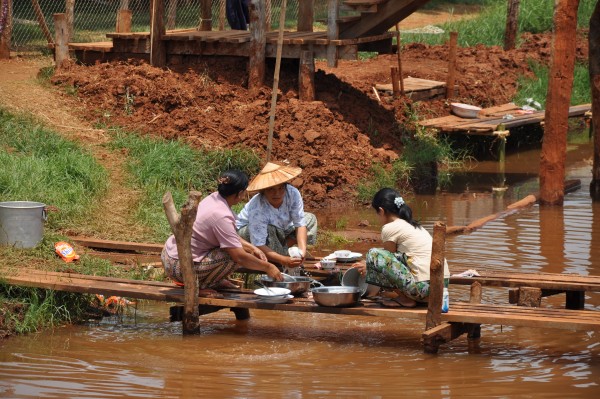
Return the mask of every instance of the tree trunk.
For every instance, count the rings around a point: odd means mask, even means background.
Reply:
[[[200,192],[193,191],[189,193],[187,202],[183,205],[180,216],[177,212],[170,192],[165,193],[163,197],[163,207],[175,238],[179,259],[179,264],[181,268],[184,280],[184,311],[182,323],[183,334],[194,334],[199,332],[199,288],[197,276],[193,268],[193,261],[191,247],[192,227],[196,218],[198,205],[202,196]]]
[[[12,33],[12,0],[0,0],[0,59],[10,59],[10,49]]]
[[[518,20],[519,8],[520,0],[508,0],[508,7],[507,20],[505,32],[504,43],[504,50],[511,50],[515,48],[516,38],[518,30]]]
[[[592,122],[591,127],[594,137],[594,151],[592,173],[592,181],[590,185],[590,192],[591,196],[594,201],[600,201],[600,1],[598,1],[590,20],[589,31],[589,72],[591,85],[592,101]]]
[[[568,122],[568,115],[574,74],[575,50],[572,40],[576,35],[577,23],[577,13],[579,0],[559,0],[556,6],[554,14],[554,30],[552,44],[552,56],[546,104],[545,119],[545,130],[542,147],[540,166],[540,205],[562,205],[564,200],[564,191],[565,169]]]

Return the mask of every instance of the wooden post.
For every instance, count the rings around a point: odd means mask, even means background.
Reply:
[[[191,247],[192,228],[197,214],[197,208],[202,196],[200,192],[193,191],[190,192],[187,200],[181,210],[181,215],[178,214],[176,209],[170,192],[165,193],[163,197],[163,207],[172,231],[175,237],[179,259],[179,264],[181,268],[184,280],[184,311],[182,323],[183,334],[193,334],[199,332],[199,288],[197,276],[193,268],[193,263]]]
[[[327,40],[337,40],[339,37],[339,29],[337,20],[339,12],[339,5],[337,0],[328,0],[328,15]],[[329,44],[327,48],[327,61],[329,67],[337,67],[338,50],[337,46],[333,44]]]
[[[504,50],[511,50],[515,48],[517,32],[518,32],[518,20],[519,8],[520,0],[509,0],[508,3],[507,19],[505,31],[504,44]]]
[[[287,4],[287,0],[282,0],[278,37],[276,57],[276,62],[274,76],[270,114],[269,125],[267,149],[267,155],[266,160],[268,163],[271,159],[272,147],[272,140],[273,136],[276,106],[278,91],[279,78],[281,61],[283,42],[283,35],[285,19],[285,15]]]
[[[590,184],[590,192],[591,196],[594,201],[600,201],[600,2],[597,2],[594,10],[590,19],[589,32],[589,73],[591,86],[592,102],[592,120],[590,126],[590,132],[594,138],[594,149],[592,173],[592,180]]]
[[[10,48],[12,33],[12,0],[0,0],[0,59],[10,59]]]
[[[506,145],[507,137],[509,136],[510,132],[507,130],[501,130],[499,131],[495,131],[494,134],[499,142],[498,145],[498,160],[501,166],[502,172],[504,171],[505,159]]]
[[[175,29],[176,25],[177,4],[177,0],[168,0],[167,17],[166,30],[171,30]]]
[[[271,29],[272,25],[272,5],[271,0],[266,0],[265,5],[265,18],[266,30],[268,33]]]
[[[212,28],[212,0],[201,0],[201,8],[200,12],[201,16],[200,20],[199,29],[201,31],[210,31]]]
[[[564,188],[568,117],[574,72],[575,56],[575,47],[572,42],[577,32],[577,15],[579,0],[558,0],[554,14],[553,41],[551,63],[545,113],[545,129],[542,146],[540,165],[540,205],[562,205],[564,198]]]
[[[116,33],[126,33],[131,32],[132,16],[132,11],[127,9],[121,9],[117,11]]]
[[[478,350],[478,345],[481,335],[481,328],[480,324],[467,324],[467,336],[469,349],[469,353],[472,353]],[[469,302],[473,304],[480,304],[482,300],[482,285],[478,282],[474,282],[470,288],[470,295]]]
[[[164,67],[167,61],[166,46],[163,38],[165,34],[164,15],[164,0],[151,0],[151,26],[150,49],[150,64],[157,67]]]
[[[441,324],[441,312],[444,281],[445,240],[446,228],[446,223],[437,221],[434,225],[433,234],[432,251],[430,265],[430,289],[428,301],[428,308],[426,320],[426,329],[428,330]]]
[[[315,90],[314,79],[315,67],[313,53],[310,51],[302,51],[301,55],[299,73],[299,96],[300,100],[305,101],[314,101],[315,97]]]
[[[225,29],[226,11],[226,0],[219,0],[219,24],[218,26],[220,31],[224,30]]]
[[[396,67],[391,67],[391,72],[392,88],[393,96],[394,98],[398,98],[400,94],[399,81],[398,72],[398,68]]]
[[[54,41],[51,34],[49,30],[43,13],[39,4],[38,0],[32,0],[32,3],[37,20],[41,30],[48,43],[54,45]]]
[[[129,8],[129,0],[120,0],[120,4],[119,9],[124,10],[128,10]]]
[[[405,92],[404,91],[404,85],[402,68],[401,57],[401,38],[399,26],[399,23],[396,23],[395,28],[396,26],[397,38],[397,54],[398,68],[398,72],[400,83],[400,92],[401,96],[404,96]]]
[[[74,33],[74,10],[75,0],[65,0],[65,4],[67,27],[68,34],[67,35],[67,43],[72,41]]]
[[[446,88],[446,98],[454,97],[454,91],[456,63],[457,44],[458,32],[450,32],[449,48],[448,71],[447,81]]]
[[[68,34],[67,19],[66,14],[62,13],[54,14],[55,40],[55,60],[56,68],[58,69],[62,67],[64,62],[69,60],[68,41]]]
[[[314,0],[299,0],[298,19],[298,25],[297,30],[300,31],[313,32],[314,12]]]
[[[265,69],[266,38],[264,13],[265,7],[265,0],[251,0],[249,5],[250,19],[250,35],[251,39],[250,46],[249,68],[248,89],[255,94],[257,90],[262,87],[264,83]]]

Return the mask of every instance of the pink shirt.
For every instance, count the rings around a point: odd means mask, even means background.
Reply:
[[[191,241],[192,258],[194,262],[200,262],[207,254],[211,250],[217,248],[242,248],[240,239],[236,231],[235,222],[235,215],[224,198],[217,192],[215,192],[206,197],[199,203],[197,215],[193,225],[193,229]],[[174,235],[171,235],[165,243],[166,252],[170,257],[178,259],[177,249]]]

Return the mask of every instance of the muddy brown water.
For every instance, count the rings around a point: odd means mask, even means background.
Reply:
[[[252,311],[252,320],[237,323],[230,312],[224,311],[203,317],[200,336],[182,337],[180,323],[168,323],[168,304],[149,302],[138,304],[137,311],[119,319],[110,318],[83,326],[70,326],[0,341],[0,398],[102,398],[133,397],[156,398],[328,398],[381,398],[411,395],[438,397],[551,397],[597,398],[600,394],[600,337],[599,333],[483,325],[479,349],[470,352],[464,337],[442,347],[438,355],[424,355],[419,341],[422,323],[392,319],[280,312]],[[582,179],[582,189],[566,197],[564,207],[542,208],[535,206],[495,221],[470,234],[448,238],[447,256],[451,266],[488,270],[563,272],[600,275],[600,204],[593,204],[588,196],[592,149],[586,133],[569,139],[568,178]],[[455,179],[455,187],[442,195],[406,198],[428,229],[440,218],[450,225],[461,225],[503,209],[509,204],[535,190],[540,149],[509,155],[503,175],[495,162],[482,162]],[[375,232],[379,227],[374,214],[368,207],[320,212],[322,226],[350,228],[367,219]],[[507,290],[485,288],[484,301],[506,302]],[[600,311],[600,294],[587,294],[586,308]],[[452,286],[450,299],[466,299],[466,289]],[[565,294],[544,299],[544,305],[561,306]],[[363,253],[372,244],[359,242],[349,248]],[[507,186],[504,196],[493,196],[492,187]],[[337,248],[321,248],[319,255]]]

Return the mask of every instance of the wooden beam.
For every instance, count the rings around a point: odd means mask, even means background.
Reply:
[[[166,45],[163,39],[165,35],[164,12],[164,0],[151,0],[151,20],[150,53],[150,64],[157,67],[162,67],[166,66],[167,55],[166,52]]]
[[[249,5],[250,19],[250,35],[251,39],[250,46],[249,69],[248,87],[251,92],[255,93],[264,85],[265,69],[266,36],[265,27],[265,0],[251,0]]]
[[[56,45],[54,49],[55,55],[55,60],[56,68],[58,69],[63,67],[63,64],[69,60],[68,39],[68,30],[67,23],[66,14],[62,13],[54,14],[55,40]]]
[[[577,33],[577,15],[579,0],[558,0],[554,14],[553,41],[551,63],[545,113],[545,130],[542,145],[539,176],[540,182],[540,197],[539,201],[541,205],[562,205],[564,200],[564,190],[565,168],[567,145],[568,115],[574,76],[575,55],[576,49],[572,42]]]

